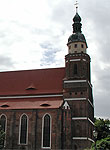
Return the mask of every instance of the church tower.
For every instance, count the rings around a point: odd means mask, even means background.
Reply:
[[[84,35],[83,35],[81,30],[82,26],[81,22],[81,18],[78,13],[77,11],[73,19],[73,31],[72,35],[68,38],[68,44],[67,42],[68,49],[68,53],[65,57],[65,66],[66,72],[64,80],[64,94],[63,92],[64,97],[64,101],[69,105],[71,112],[71,126],[70,124],[71,132],[71,144],[72,149],[77,150],[81,149],[81,150],[85,148],[90,147],[93,141],[93,136],[92,136],[94,125],[94,109],[92,91],[91,77],[90,70],[90,56],[86,53],[87,51],[87,43]]]

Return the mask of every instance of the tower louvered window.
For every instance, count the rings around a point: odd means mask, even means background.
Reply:
[[[5,143],[5,138],[6,134],[5,136],[6,132],[6,116],[4,115],[3,114],[0,118],[0,129],[2,134],[3,132],[3,136],[2,135],[1,139],[3,138],[3,140],[1,140],[0,144],[0,147],[3,148]]]
[[[77,64],[74,64],[74,74],[77,74]]]
[[[51,130],[50,132],[51,127],[51,123],[50,116],[47,114],[46,114],[43,119],[44,119],[43,122],[44,123],[43,126],[43,147],[48,148],[50,148],[50,139],[51,137],[50,138],[51,134],[50,136],[51,132],[50,134]]]
[[[28,123],[28,119],[26,115],[24,115],[21,117],[20,124],[20,144],[27,144],[27,135]]]

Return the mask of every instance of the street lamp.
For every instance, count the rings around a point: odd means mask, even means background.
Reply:
[[[95,150],[96,150],[96,142],[98,134],[99,133],[95,130],[94,129],[93,134],[95,141]]]

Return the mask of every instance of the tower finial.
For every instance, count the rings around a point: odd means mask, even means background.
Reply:
[[[76,13],[78,13],[78,4],[79,4],[77,0],[75,4],[74,4],[76,7]]]

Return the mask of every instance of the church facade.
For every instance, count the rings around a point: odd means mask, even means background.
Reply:
[[[42,69],[19,71],[15,71],[1,72],[0,75],[0,124],[2,129],[5,133],[5,137],[4,141],[0,145],[3,149],[10,150],[22,149],[29,150],[52,149],[65,149],[82,150],[85,148],[90,147],[93,142],[94,116],[94,108],[92,92],[92,88],[90,70],[90,56],[86,53],[87,47],[86,39],[82,33],[81,29],[82,25],[81,22],[81,18],[77,12],[73,19],[73,31],[72,35],[68,39],[68,53],[65,57],[65,67],[59,68]]]

